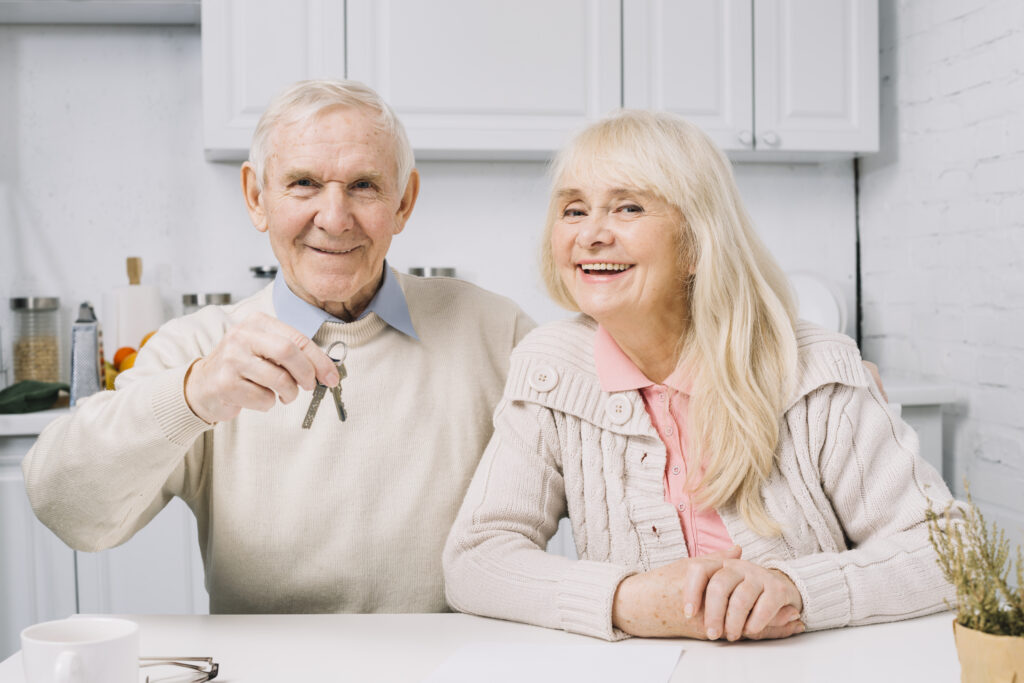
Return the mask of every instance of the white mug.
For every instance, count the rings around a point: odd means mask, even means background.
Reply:
[[[23,666],[28,683],[139,683],[139,627],[134,621],[104,617],[74,617],[67,619],[40,623],[22,630],[21,637]]]

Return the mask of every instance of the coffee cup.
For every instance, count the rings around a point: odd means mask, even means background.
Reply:
[[[27,683],[139,683],[139,627],[134,621],[105,617],[73,617],[68,619],[40,623],[22,630],[21,637],[23,665]]]

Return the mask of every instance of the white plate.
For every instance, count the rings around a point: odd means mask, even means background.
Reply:
[[[789,281],[798,300],[799,317],[831,331],[844,332],[847,324],[847,314],[845,302],[836,286],[815,275],[807,273],[796,272],[788,274]]]

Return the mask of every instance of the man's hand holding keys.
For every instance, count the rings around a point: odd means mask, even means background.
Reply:
[[[185,397],[189,406],[198,417],[211,424],[232,419],[244,408],[266,412],[279,400],[287,405],[298,396],[299,389],[312,390],[317,382],[332,388],[341,380],[335,362],[311,340],[283,322],[260,313],[254,313],[230,329],[211,353],[195,362],[186,376]]]

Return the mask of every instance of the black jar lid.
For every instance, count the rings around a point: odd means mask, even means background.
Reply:
[[[44,311],[57,310],[59,307],[59,297],[15,297],[10,299],[10,306],[12,310],[19,311]]]

